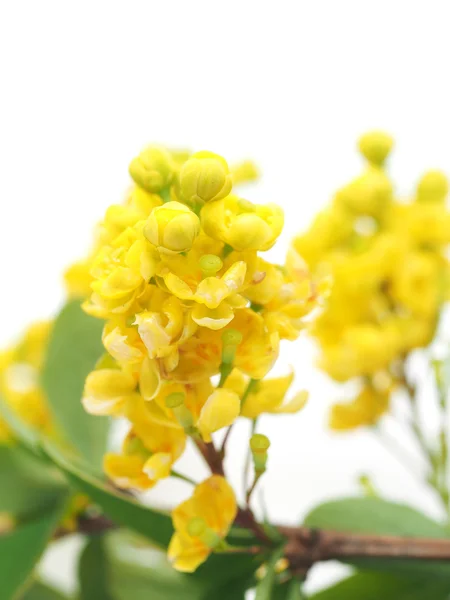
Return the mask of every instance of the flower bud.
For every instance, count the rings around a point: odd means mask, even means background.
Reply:
[[[367,160],[372,164],[376,166],[382,166],[390,152],[393,145],[393,140],[391,136],[381,131],[374,131],[364,134],[360,139],[358,145],[360,151]]]
[[[223,346],[222,351],[222,364],[231,365],[234,360],[237,348],[242,341],[243,337],[241,333],[237,330],[232,329],[228,329],[223,332],[222,337]]]
[[[268,450],[270,446],[270,441],[265,435],[256,433],[251,436],[250,442],[250,447],[252,454],[254,465],[255,471],[258,475],[262,473],[266,470],[266,465],[268,457]]]
[[[417,201],[422,202],[432,202],[439,203],[444,201],[448,193],[448,181],[445,175],[441,171],[435,170],[431,170],[426,173],[423,176],[420,180],[417,187]]]
[[[165,406],[173,411],[175,417],[179,424],[184,428],[187,433],[193,433],[194,428],[193,425],[194,423],[193,416],[185,404],[185,394],[182,392],[174,392],[165,397]]]
[[[214,277],[217,273],[223,267],[223,263],[221,259],[217,255],[207,254],[209,255],[204,255],[200,258],[199,263],[204,278],[209,277]]]
[[[147,239],[162,252],[173,254],[189,251],[195,239],[198,235],[200,231],[200,222],[198,216],[186,206],[178,202],[173,201],[155,209],[151,213],[144,228],[144,234]]]
[[[232,179],[227,163],[224,158],[211,152],[203,151],[195,154],[182,166],[180,173],[180,189],[183,196],[188,203],[202,205],[207,202],[222,199],[230,193],[232,186]]]
[[[129,171],[130,175],[137,185],[149,192],[159,192],[164,188],[171,184],[174,175],[175,165],[169,152],[162,148],[150,146],[142,151],[129,165]]]
[[[201,411],[197,425],[205,441],[211,441],[210,434],[224,427],[230,426],[239,415],[240,411],[240,397],[234,392],[221,388],[214,391],[208,398]]]

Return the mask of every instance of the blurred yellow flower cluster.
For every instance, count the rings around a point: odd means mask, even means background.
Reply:
[[[90,414],[125,417],[131,425],[120,454],[110,452],[105,458],[105,473],[122,488],[148,489],[170,474],[174,463],[182,454],[189,435],[199,445],[209,444],[213,433],[232,424],[240,415],[253,419],[263,412],[290,413],[300,410],[307,399],[304,391],[285,404],[285,397],[293,378],[292,374],[273,380],[265,379],[278,357],[280,340],[295,340],[305,325],[305,318],[317,304],[318,292],[302,259],[292,247],[283,266],[272,264],[259,254],[272,248],[283,228],[283,211],[275,204],[256,205],[236,194],[232,186],[256,178],[256,168],[248,161],[231,170],[224,158],[208,151],[189,155],[150,146],[131,162],[129,171],[134,183],[123,204],[111,206],[99,226],[91,256],[67,270],[66,281],[70,294],[85,297],[84,311],[105,321],[103,341],[106,352],[86,381],[82,404]],[[195,547],[201,557],[212,550],[211,529],[221,538],[228,528],[212,518],[206,530],[183,521],[184,510],[179,509],[174,514],[177,533],[169,551],[179,569],[189,570]],[[218,516],[229,506],[228,527],[232,519],[231,490],[219,474],[196,490],[195,498],[216,497]],[[187,551],[191,562],[182,563]]]
[[[381,132],[365,134],[360,140],[359,148],[367,164],[361,174],[337,192],[328,207],[319,214],[308,230],[294,240],[294,248],[306,260],[312,272],[332,278],[332,291],[325,308],[314,324],[313,333],[320,346],[320,367],[338,382],[353,380],[359,382],[359,391],[352,401],[335,405],[330,416],[332,429],[342,430],[375,423],[388,408],[391,392],[404,382],[403,364],[406,356],[415,349],[428,345],[433,338],[442,305],[447,296],[449,271],[446,248],[450,240],[450,213],[444,205],[449,186],[445,177],[440,171],[429,171],[420,179],[413,197],[405,200],[396,195],[385,167],[393,142],[389,136]]]
[[[0,396],[14,413],[34,428],[45,433],[52,432],[52,419],[46,403],[46,399],[40,384],[40,373],[45,355],[46,348],[51,324],[47,322],[38,322],[30,327],[15,346],[0,353]],[[13,437],[6,423],[0,418],[0,443],[10,441]]]

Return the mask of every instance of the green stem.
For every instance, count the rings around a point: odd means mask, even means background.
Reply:
[[[194,486],[196,486],[199,484],[187,476],[184,475],[174,470],[172,470],[170,474],[171,477],[179,479],[188,483]]]

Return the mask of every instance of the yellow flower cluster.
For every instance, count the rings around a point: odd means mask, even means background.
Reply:
[[[0,396],[8,405],[10,409],[28,424],[42,432],[49,433],[52,429],[52,423],[51,416],[46,404],[46,399],[40,384],[40,372],[44,358],[51,323],[45,322],[39,322],[29,328],[17,345],[0,353]],[[0,419],[0,443],[12,440],[12,434],[4,421]]]
[[[70,294],[88,296],[83,305],[85,312],[105,320],[103,342],[106,352],[86,381],[82,404],[92,414],[127,418],[131,426],[120,453],[105,456],[105,472],[121,488],[147,489],[171,474],[174,463],[183,453],[188,435],[199,444],[209,444],[213,433],[232,424],[240,416],[253,419],[262,413],[291,413],[302,409],[306,399],[304,391],[285,404],[285,396],[294,376],[264,380],[278,357],[280,339],[295,340],[305,325],[305,318],[317,304],[318,292],[297,252],[291,247],[284,266],[272,264],[258,253],[271,249],[283,229],[283,212],[276,204],[256,205],[234,193],[233,185],[256,178],[256,170],[250,162],[231,169],[222,157],[207,151],[189,155],[150,146],[131,162],[129,171],[134,183],[123,204],[110,206],[99,228],[91,256],[65,273]],[[169,552],[177,569],[191,570],[208,555],[228,530],[236,510],[233,492],[224,479],[217,475],[198,486],[193,499],[173,513],[176,533]]]
[[[442,304],[446,300],[449,271],[445,248],[450,241],[450,214],[445,205],[448,184],[444,175],[437,171],[427,172],[420,180],[413,198],[406,201],[396,197],[384,165],[392,146],[392,139],[383,132],[365,134],[360,140],[359,148],[367,163],[362,174],[337,192],[329,206],[319,214],[308,231],[294,240],[294,247],[304,258],[313,272],[332,277],[332,291],[326,307],[313,325],[313,334],[321,347],[320,366],[334,379],[341,382],[356,379],[361,389],[352,401],[336,405],[331,414],[331,428],[342,430],[374,423],[388,409],[391,392],[403,382],[402,365],[405,357],[414,349],[426,346],[432,340]]]

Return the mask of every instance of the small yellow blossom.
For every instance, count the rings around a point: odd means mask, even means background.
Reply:
[[[51,322],[38,322],[29,327],[16,346],[0,353],[0,395],[13,411],[28,424],[41,431],[47,433],[53,433],[53,424],[50,412],[46,402],[45,394],[40,384],[40,374],[44,360],[51,327]],[[6,424],[1,424],[0,429],[0,438],[4,441],[10,441],[11,435]]]
[[[232,177],[229,171],[228,165],[224,158],[214,153],[204,151],[193,154],[192,157],[185,162],[180,171],[179,180],[180,188],[182,196],[190,205],[202,204],[209,202],[220,200],[230,193],[232,186]]]
[[[209,478],[197,486],[192,497],[178,506],[172,513],[175,532],[169,545],[168,556],[175,569],[186,572],[192,572],[204,561],[226,536],[237,513],[237,505],[233,490],[224,478],[216,475]]]
[[[144,227],[144,236],[161,252],[173,254],[189,251],[192,246],[195,239],[198,235],[200,231],[200,222],[198,216],[186,206],[178,202],[171,201],[152,211]]]
[[[376,423],[380,416],[388,410],[389,404],[389,391],[380,392],[370,387],[365,387],[352,401],[345,403],[340,403],[333,406],[330,417],[330,427],[335,430],[347,430],[356,428],[362,426],[372,425]]]
[[[256,205],[235,195],[231,195],[219,201],[205,205],[201,212],[202,227],[208,235],[227,244],[238,251],[253,250],[265,251],[271,248],[282,231],[284,220],[283,210],[275,204],[261,205]]]
[[[175,168],[175,164],[170,153],[166,149],[155,147],[148,147],[141,152],[130,164],[129,169],[129,173],[138,186],[149,192],[158,192],[170,185],[174,176]]]
[[[449,186],[447,177],[441,171],[435,170],[426,172],[418,183],[417,190],[417,202],[433,202],[440,203],[444,202],[448,194]]]
[[[295,394],[291,399],[286,402],[285,398],[294,378],[293,372],[286,376],[275,378],[263,379],[250,383],[250,390],[247,395],[246,392],[250,380],[235,368],[226,381],[224,388],[232,390],[241,398],[245,397],[245,401],[242,406],[241,415],[248,418],[253,419],[264,413],[279,414],[292,414],[300,411],[305,406],[308,396],[307,392],[303,390]]]
[[[364,134],[359,141],[359,148],[364,157],[371,163],[378,166],[382,166],[392,149],[394,143],[392,137],[382,131],[374,131]]]

